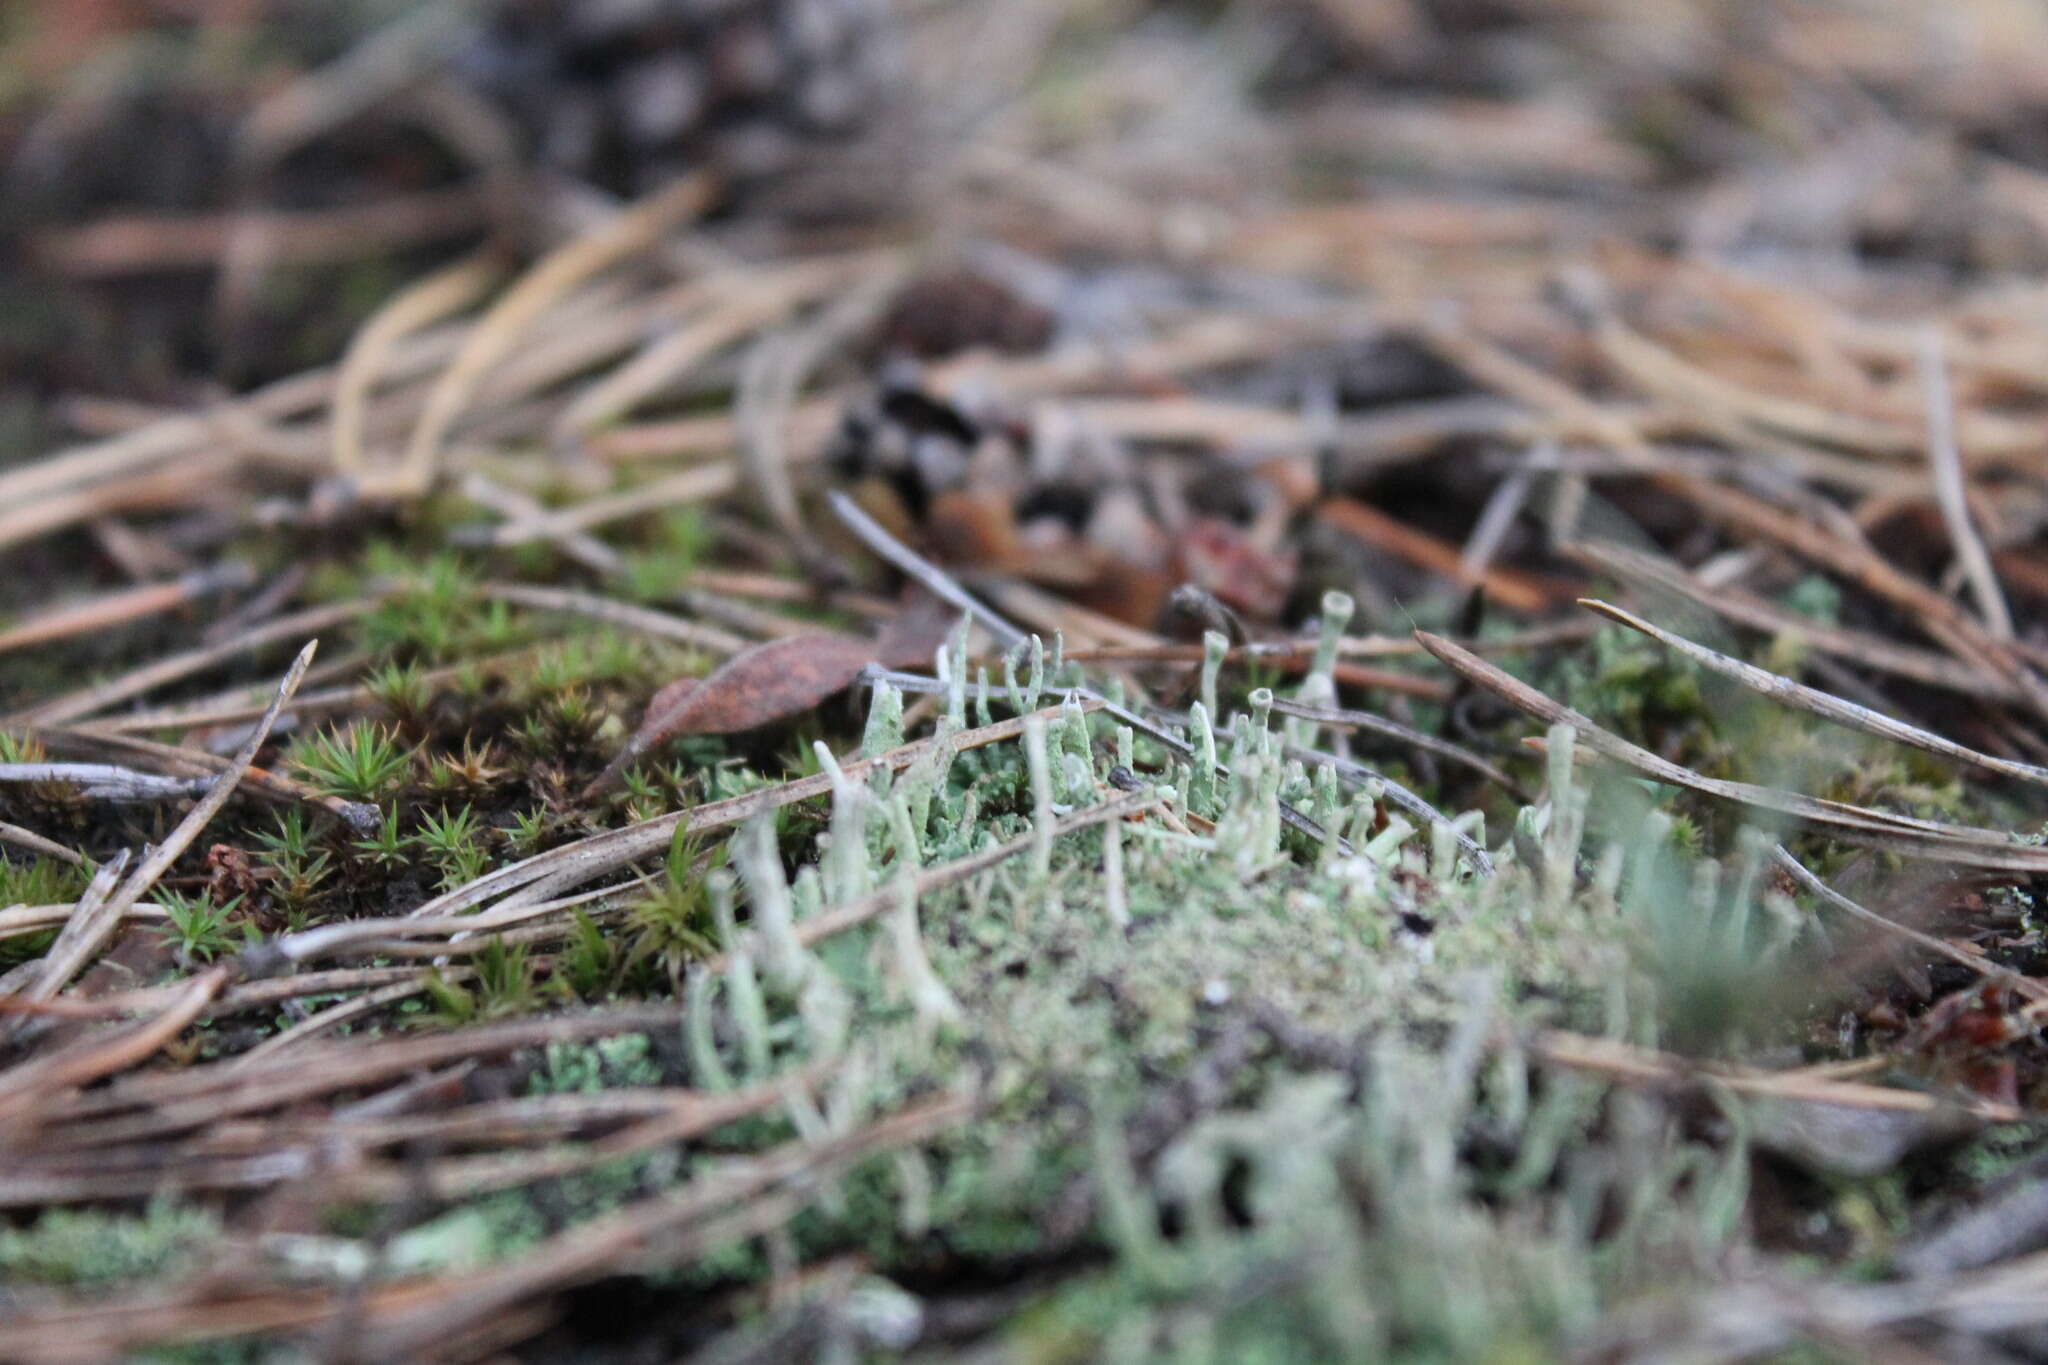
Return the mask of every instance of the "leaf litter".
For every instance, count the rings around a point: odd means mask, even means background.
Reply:
[[[5,289],[93,319],[9,337],[0,397],[42,454],[0,467],[7,693],[0,1164],[0,1332],[21,1359],[94,1359],[152,1350],[536,1361],[635,1349],[719,1359],[1644,1359],[1822,1350],[2034,1358],[2040,1347],[2042,712],[2042,184],[2028,130],[2048,36],[2017,6],[1451,5],[961,5],[933,11],[761,0],[721,7],[483,7],[340,17],[324,46],[286,38],[281,8],[190,6],[158,36],[220,57],[241,22],[278,33],[267,74],[169,60],[70,88],[63,72],[138,20],[116,5],[44,31],[0,133]]]

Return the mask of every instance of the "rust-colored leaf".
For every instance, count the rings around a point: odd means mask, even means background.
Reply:
[[[663,688],[651,702],[641,724],[619,755],[593,785],[593,791],[609,786],[619,771],[652,748],[677,736],[736,733],[802,713],[850,685],[876,654],[874,643],[843,635],[819,631],[767,641],[738,653],[704,679],[682,679]]]
[[[927,666],[955,620],[949,609],[927,597],[904,608],[872,641],[832,632],[812,632],[763,642],[739,653],[703,679],[681,678],[660,689],[649,703],[641,723],[618,756],[590,786],[592,795],[609,787],[624,768],[658,745],[679,736],[737,733],[797,716],[851,685],[871,662],[895,668]]]

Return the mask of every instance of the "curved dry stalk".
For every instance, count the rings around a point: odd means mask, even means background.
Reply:
[[[1774,543],[1797,556],[1837,574],[1904,612],[1932,639],[1988,677],[2010,683],[2035,712],[2048,717],[2048,681],[2013,651],[2010,641],[2000,639],[1950,599],[1867,548],[1834,535],[1809,518],[1784,509],[1747,492],[1672,472],[1659,481],[1679,496],[1686,497],[1711,518]]]
[[[1879,636],[1829,625],[1739,592],[1713,590],[1676,564],[1612,544],[1581,541],[1564,548],[1568,554],[1628,583],[1646,583],[1679,595],[1713,613],[1750,629],[1792,636],[1811,649],[1860,666],[1950,692],[1999,701],[2020,701],[2020,690],[2001,679],[1989,676],[1947,655],[1896,643]]]
[[[1713,672],[1733,680],[1774,701],[1868,735],[1913,747],[2003,776],[2048,786],[2048,769],[1986,754],[1873,710],[1723,654],[1665,630],[1621,608],[1597,599],[1581,598],[1578,604],[1660,642]]]
[[[264,948],[296,963],[343,948],[402,956],[428,956],[449,953],[456,944],[407,944],[396,940],[447,933],[469,934],[492,930],[628,891],[626,887],[608,887],[559,900],[475,916],[433,920],[385,919],[328,926],[274,941]],[[246,1065],[377,1009],[424,992],[431,972],[418,968],[365,994],[314,1014],[241,1055],[228,1065]],[[903,888],[894,884],[855,901],[820,911],[795,927],[799,941],[806,947],[870,921],[895,906]],[[912,883],[918,896],[955,884],[1032,849],[1040,837],[1034,833],[918,873]],[[1143,812],[1161,803],[1158,795],[1146,792],[1118,798],[1068,816],[1052,829],[1053,838]],[[479,948],[492,941],[515,942],[557,936],[564,926],[558,924],[477,941]],[[723,970],[728,958],[721,952],[700,963],[707,970]],[[455,967],[453,979],[469,979],[474,971]]]
[[[431,973],[423,968],[408,980],[377,988],[313,1014],[258,1044],[227,1065],[236,1069],[267,1060],[274,1054],[378,1009],[419,995],[426,989]],[[475,969],[452,967],[441,974],[441,979],[450,982],[467,981],[475,976]]]
[[[2020,993],[2036,1003],[2048,1001],[2048,986],[2036,980],[2003,970],[1980,956],[1970,953],[1943,939],[1895,922],[1836,891],[1803,865],[1781,844],[1773,849],[1772,861],[1802,887],[1838,909],[1887,933],[1901,937],[1936,955],[1958,963],[1975,973],[2008,982]]]
[[[1416,793],[1367,765],[1320,750],[1285,744],[1282,755],[1307,764],[1329,766],[1340,779],[1353,787],[1377,784],[1389,801],[1421,819],[1428,825],[1446,830],[1459,849],[1482,875],[1491,876],[1495,869],[1491,856],[1447,815]],[[1222,738],[1228,732],[1218,732]]]
[[[911,265],[908,253],[889,250],[859,260],[839,297],[825,304],[814,321],[786,332],[764,334],[743,358],[733,414],[740,461],[751,486],[775,526],[788,538],[803,564],[814,568],[825,581],[844,576],[822,561],[813,536],[808,535],[790,475],[787,429],[801,391],[830,351],[856,333],[873,325],[899,291]]]
[[[138,621],[207,597],[245,588],[255,580],[252,568],[241,560],[229,560],[221,564],[189,572],[169,581],[139,584],[39,612],[0,633],[0,653],[46,644]]]
[[[714,627],[635,604],[584,591],[510,583],[485,583],[477,591],[485,600],[499,600],[537,610],[578,615],[648,636],[727,655],[739,653],[753,642]]]
[[[1681,1084],[1690,1081],[1710,1081],[1735,1093],[1806,1101],[1850,1108],[1922,1113],[1950,1110],[1997,1122],[2017,1121],[2023,1113],[2010,1106],[1978,1100],[1949,1101],[1928,1093],[1832,1079],[1807,1073],[1782,1074],[1696,1062],[1683,1056],[1637,1047],[1622,1041],[1550,1029],[1537,1035],[1528,1043],[1530,1054],[1548,1063],[1605,1076],[1620,1083]]]
[[[501,274],[501,265],[491,253],[478,253],[413,283],[389,300],[356,331],[337,371],[331,407],[333,464],[337,474],[360,479],[366,468],[364,433],[369,396],[394,347],[404,338],[455,313],[477,298]]]
[[[398,916],[336,922],[278,937],[256,949],[267,960],[274,956],[295,965],[346,951],[393,951],[401,940],[453,937],[464,938],[521,924],[627,891],[631,887],[607,887],[550,901],[488,911],[474,915],[430,917]],[[450,944],[429,945],[430,953],[449,952]]]
[[[148,803],[201,794],[209,787],[208,779],[169,777],[109,764],[61,762],[39,762],[31,763],[0,763],[0,785],[55,783],[73,786],[86,798],[113,803]]]
[[[2048,847],[2020,844],[2002,832],[1924,820],[1745,783],[1707,777],[1664,759],[1602,728],[1584,715],[1548,697],[1451,642],[1419,630],[1415,636],[1434,655],[1465,677],[1547,724],[1570,724],[1585,747],[1664,783],[1809,822],[1846,841],[1940,861],[1999,870],[2033,872],[2048,871]]]
[[[478,537],[479,542],[502,548],[538,540],[557,540],[581,534],[601,525],[656,510],[706,501],[732,492],[739,484],[739,474],[731,463],[715,463],[690,467],[631,489],[587,499],[531,517],[504,522],[483,531]]]
[[[483,1024],[452,1033],[362,1042],[332,1042],[246,1067],[203,1067],[126,1077],[102,1089],[71,1096],[46,1096],[45,1125],[81,1123],[88,1126],[59,1132],[47,1125],[43,1136],[52,1142],[88,1138],[93,1146],[173,1133],[236,1115],[282,1107],[343,1090],[355,1090],[446,1065],[558,1042],[578,1042],[613,1034],[677,1026],[683,1018],[680,1004],[668,1003]]]
[[[525,329],[558,299],[591,276],[651,246],[667,232],[704,211],[715,194],[715,183],[708,175],[694,174],[647,198],[604,227],[558,248],[527,271],[474,327],[429,394],[392,483],[397,491],[419,493],[431,486],[446,437],[487,374],[503,359]]]
[[[2014,633],[2011,614],[1987,549],[1970,516],[1965,474],[1955,432],[1955,416],[1940,332],[1931,327],[1923,333],[1917,355],[1927,411],[1928,451],[1936,497],[1958,561],[1977,601],[1979,614],[1988,630],[1999,639],[2011,639]]]
[[[693,315],[678,329],[658,339],[569,402],[554,423],[552,434],[558,444],[569,445],[624,417],[650,397],[681,380],[697,364],[764,327],[775,324],[796,309],[873,268],[876,260],[889,261],[898,253],[857,253],[790,262],[770,267],[747,267],[693,284],[697,304],[684,306]]]
[[[58,1092],[102,1078],[135,1064],[159,1050],[198,1018],[227,981],[228,969],[221,965],[191,979],[164,1010],[109,1039],[94,1036],[73,1047],[15,1068],[0,1078],[0,1125],[7,1125],[23,1117],[25,1111],[45,1105]]]
[[[42,905],[18,904],[0,910],[0,940],[37,933],[66,924],[85,909],[85,902]],[[124,919],[159,921],[167,918],[166,912],[154,902],[131,906]],[[0,1004],[17,1001],[15,996],[0,995]],[[6,986],[7,979],[0,976],[0,987]]]
[[[1024,632],[959,585],[957,581],[901,543],[870,516],[846,493],[835,489],[827,496],[835,514],[869,549],[949,605],[974,617],[1003,651],[1011,650],[1026,641]]]
[[[553,892],[566,890],[665,849],[677,828],[705,831],[735,826],[756,815],[833,791],[833,775],[822,773],[705,804],[592,836],[502,868],[426,902],[413,913],[420,917],[447,915],[505,893],[517,892],[523,899],[543,899]],[[929,738],[909,743],[875,757],[841,763],[845,777],[858,778],[880,765],[898,771],[930,752],[941,740]],[[1027,717],[1015,717],[952,735],[943,741],[958,750],[1020,737]],[[1050,722],[1061,714],[1057,705],[1032,713]],[[1103,703],[1083,701],[1083,711],[1102,709]]]
[[[972,1097],[943,1095],[849,1133],[817,1142],[795,1141],[738,1164],[725,1180],[690,1183],[559,1233],[514,1262],[472,1275],[444,1277],[421,1302],[403,1301],[361,1337],[371,1358],[408,1359],[430,1342],[535,1295],[598,1276],[658,1245],[662,1262],[672,1264],[731,1237],[759,1231],[759,1222],[744,1217],[737,1225],[728,1217],[758,1209],[771,1227],[795,1213],[803,1201],[774,1197],[782,1187],[824,1179],[864,1156],[918,1143],[971,1118],[980,1108]]]

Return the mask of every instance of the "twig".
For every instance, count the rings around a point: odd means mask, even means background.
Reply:
[[[465,185],[330,209],[308,210],[234,210],[184,215],[117,216],[43,235],[30,242],[30,252],[47,268],[80,279],[98,280],[158,271],[214,268],[235,235],[254,229],[264,232],[279,259],[304,263],[346,260],[471,233],[486,224],[489,195],[479,186]]]
[[[1745,1069],[1724,1067],[1633,1046],[1622,1041],[1551,1030],[1539,1034],[1528,1043],[1530,1053],[1548,1063],[1602,1075],[1623,1083],[1681,1084],[1694,1079],[1707,1079],[1736,1093],[1798,1100],[1851,1108],[1926,1113],[1947,1109],[1996,1122],[2013,1122],[2023,1115],[2013,1107],[1977,1100],[1947,1101],[1925,1093],[1801,1075],[1782,1076]]]
[[[35,980],[20,992],[28,1000],[43,1000],[55,996],[99,949],[122,919],[223,807],[267,738],[278,714],[295,690],[317,651],[317,641],[307,643],[289,668],[270,707],[238,751],[228,768],[157,848],[146,855],[132,873],[102,903],[73,917],[43,960]]]
[[[8,822],[0,821],[0,840],[42,854],[56,858],[82,868],[93,868],[92,861],[76,851],[32,831]]]
[[[9,718],[11,723],[49,726],[75,721],[169,683],[203,671],[246,652],[284,640],[305,637],[359,617],[380,605],[384,594],[373,594],[357,600],[310,609],[260,626],[232,640],[159,660],[116,678],[31,707]]]
[[[1482,756],[1462,746],[1443,740],[1374,713],[1342,708],[1315,706],[1276,697],[1272,703],[1273,712],[1310,720],[1322,725],[1367,730],[1448,759],[1472,769],[1522,800],[1527,799],[1516,781]]]
[[[901,544],[843,492],[835,489],[828,496],[837,517],[875,553],[943,601],[974,617],[1005,652],[1025,642],[1025,633],[967,591],[952,578]]]
[[[408,286],[385,303],[355,333],[337,371],[331,408],[332,458],[336,473],[360,480],[367,467],[364,432],[369,395],[395,348],[402,339],[460,310],[485,290],[501,272],[498,261],[488,253],[473,255]]]
[[[56,783],[75,786],[82,797],[119,803],[146,803],[199,794],[210,786],[209,780],[166,777],[107,764],[41,762],[37,763],[0,763],[0,784]]]
[[[678,827],[701,831],[731,827],[761,813],[832,792],[833,775],[824,772],[777,786],[709,803],[589,837],[497,870],[429,901],[414,913],[420,917],[449,914],[519,888],[528,899],[543,899],[554,890],[564,890],[663,850]],[[899,771],[929,752],[940,741],[928,739],[906,744],[874,758],[842,763],[843,774],[856,779],[877,766]],[[954,735],[944,741],[957,750],[1013,739],[1022,733],[1025,717],[1015,717]],[[1035,713],[1050,720],[1060,715],[1058,706]],[[1098,709],[1102,703],[1082,703],[1084,711]]]
[[[23,1111],[46,1104],[54,1093],[104,1077],[124,1069],[156,1052],[196,1019],[223,986],[228,976],[226,967],[215,967],[190,980],[175,999],[158,1015],[109,1040],[90,1039],[74,1047],[31,1062],[0,1075],[0,1126],[22,1118]]]
[[[479,543],[504,548],[540,540],[555,540],[586,532],[598,526],[673,506],[699,503],[732,492],[739,484],[738,470],[730,463],[698,465],[619,493],[590,498],[567,506],[480,530],[474,539]]]
[[[1466,572],[1465,558],[1458,548],[1354,499],[1330,496],[1315,507],[1317,519],[1365,544],[1465,586],[1481,585],[1488,594],[1512,610],[1529,613],[1543,610],[1569,591],[1563,585],[1542,582],[1531,576],[1507,569],[1487,568],[1473,575]]]
[[[2019,689],[1949,656],[1902,645],[1879,636],[1833,626],[1735,591],[1713,589],[1675,564],[1614,545],[1582,541],[1565,548],[1567,552],[1629,583],[1644,583],[1678,594],[1702,607],[1750,629],[1789,636],[1816,651],[1884,673],[1948,691],[1995,700],[2019,701]],[[1478,650],[1476,643],[1465,642],[1467,648]]]

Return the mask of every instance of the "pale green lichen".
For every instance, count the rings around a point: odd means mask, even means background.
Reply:
[[[28,1226],[0,1229],[0,1300],[7,1284],[89,1287],[145,1278],[171,1272],[189,1263],[190,1254],[220,1232],[218,1220],[211,1212],[166,1200],[153,1201],[140,1217],[93,1210],[50,1209]]]

